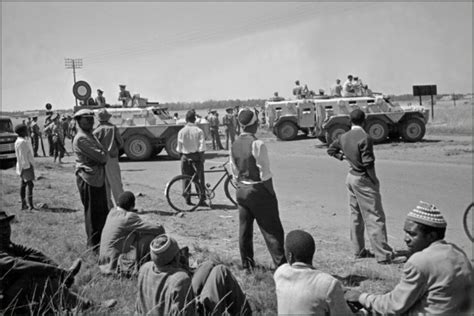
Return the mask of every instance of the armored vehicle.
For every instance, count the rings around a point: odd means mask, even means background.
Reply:
[[[153,156],[157,155],[165,148],[168,156],[174,159],[180,159],[180,154],[176,151],[177,143],[177,135],[180,129],[184,127],[184,123],[177,122],[168,112],[166,108],[161,107],[158,102],[149,102],[144,98],[137,98],[135,107],[125,107],[121,105],[108,105],[107,110],[112,116],[109,121],[113,124],[117,126],[124,141],[124,146],[123,151],[129,159],[137,161],[146,160]],[[88,104],[91,96],[91,87],[86,81],[77,81],[73,87],[73,95],[84,103]],[[205,120],[195,122],[204,132],[205,138],[209,139],[210,132],[209,127],[209,123]],[[74,106],[74,112],[85,108],[93,110],[96,114],[105,107],[92,105]],[[98,120],[96,119],[96,125],[98,125]]]
[[[351,126],[350,122],[349,113],[357,107],[366,113],[366,120],[365,129],[376,144],[391,138],[401,138],[409,143],[419,141],[425,136],[425,129],[429,116],[429,110],[422,107],[403,108],[382,95],[377,95],[373,97],[354,97],[334,98],[325,96],[307,99],[289,100],[276,102],[268,101],[265,104],[266,125],[273,130],[274,134],[281,140],[292,140],[296,138],[299,131],[318,138],[323,142],[331,143],[339,135],[349,130]]]
[[[180,159],[180,154],[176,151],[177,143],[177,135],[180,129],[184,127],[184,124],[178,122],[168,113],[167,109],[155,105],[142,108],[109,107],[107,110],[112,116],[108,121],[117,126],[124,141],[123,151],[130,160],[139,161],[158,155],[164,148],[170,158],[176,159]],[[208,139],[210,134],[208,121],[201,121],[196,123],[204,132],[206,139]],[[104,107],[85,106],[79,106],[74,108],[75,111],[84,108],[92,109],[97,114]],[[94,124],[98,125],[97,117]]]
[[[7,117],[2,116],[0,119],[0,169],[8,169],[16,165],[15,142],[18,136],[13,130],[13,125],[11,119]]]

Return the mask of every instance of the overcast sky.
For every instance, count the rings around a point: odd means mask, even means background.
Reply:
[[[473,80],[472,2],[334,2],[272,2],[174,3],[152,2],[137,3],[127,2],[43,2],[2,2],[2,111],[42,109],[48,101],[58,110],[74,106],[72,71],[65,69],[64,58],[83,58],[83,69],[77,70],[77,79],[89,81],[93,90],[102,89],[109,104],[117,104],[118,84],[126,84],[131,93],[156,101],[162,102],[265,98],[277,91],[284,97],[289,97],[296,78],[316,91],[321,88],[327,91],[337,78],[344,80],[348,74],[357,75],[375,91],[391,94],[411,93],[413,84],[438,84],[438,93],[472,92]]]

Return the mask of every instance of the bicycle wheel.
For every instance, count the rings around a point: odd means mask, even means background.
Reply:
[[[471,241],[472,242],[474,242],[474,237],[472,233],[474,224],[474,221],[472,211],[473,206],[474,208],[474,203],[471,203],[467,208],[464,213],[463,218],[463,226],[466,234]]]
[[[224,190],[227,198],[236,206],[237,206],[236,195],[237,185],[235,180],[233,180],[233,178],[229,176],[225,181],[224,184]]]
[[[175,176],[166,186],[165,193],[168,202],[171,207],[176,210],[180,212],[190,212],[195,210],[199,205],[203,198],[202,190],[200,186],[197,181],[191,181],[192,177],[185,175]]]

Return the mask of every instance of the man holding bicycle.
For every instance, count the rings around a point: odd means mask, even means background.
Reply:
[[[286,262],[283,245],[284,241],[284,231],[279,217],[278,202],[273,188],[272,175],[270,169],[267,149],[264,143],[256,138],[255,134],[258,128],[258,112],[245,108],[239,112],[238,119],[243,131],[232,145],[230,152],[230,161],[233,173],[237,181],[237,200],[239,211],[239,242],[242,264],[244,269],[250,269],[255,267],[253,245],[253,221],[257,221],[275,265],[279,266]]]
[[[186,113],[186,126],[180,130],[177,137],[177,150],[181,155],[181,166],[182,174],[192,176],[197,173],[199,183],[203,189],[205,188],[204,173],[204,163],[205,139],[203,131],[195,124],[196,120],[196,114],[194,110],[191,110]],[[190,196],[186,196],[186,192],[185,192],[186,203],[190,205],[192,204]],[[201,202],[201,206],[207,206],[204,201]]]

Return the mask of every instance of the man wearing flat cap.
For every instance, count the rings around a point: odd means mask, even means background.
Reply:
[[[243,131],[231,147],[230,154],[230,162],[234,178],[237,180],[237,200],[239,212],[239,245],[243,269],[251,269],[255,266],[253,246],[253,224],[256,219],[276,267],[286,262],[284,251],[284,231],[279,217],[278,202],[273,186],[272,177],[267,149],[264,143],[256,138],[255,134],[258,128],[258,112],[244,107],[239,113],[238,119]]]
[[[106,109],[102,109],[98,113],[99,124],[94,131],[93,134],[107,151],[110,156],[105,165],[105,179],[108,207],[110,209],[116,206],[119,196],[124,192],[121,176],[121,171],[119,163],[119,150],[123,147],[124,141],[117,127],[109,121],[112,116]],[[112,202],[112,196],[115,203]]]
[[[11,223],[15,216],[0,212],[0,315],[41,315],[74,308],[86,309],[94,304],[91,300],[84,298],[73,292],[69,288],[73,284],[75,275],[79,272],[81,265],[81,259],[76,259],[69,269],[64,269],[51,259],[39,251],[22,245],[16,244],[11,241]],[[117,302],[113,301],[104,302],[109,307]]]
[[[130,93],[127,89],[126,91],[126,85],[119,85],[120,90],[118,100],[122,102],[123,107],[131,107],[132,98]]]
[[[395,255],[387,240],[386,220],[381,198],[379,181],[375,172],[375,159],[372,140],[367,134],[363,128],[365,121],[365,114],[361,109],[356,109],[350,113],[350,118],[352,126],[349,131],[341,135],[334,141],[328,139],[329,146],[326,152],[331,156],[340,160],[347,160],[350,165],[350,170],[346,178],[346,185],[348,190],[351,225],[350,237],[352,242],[354,255],[356,259],[363,258],[375,257],[379,264],[392,264]],[[365,243],[364,230],[367,229],[367,234],[374,253],[365,248]]]
[[[73,149],[76,156],[76,181],[82,203],[84,207],[85,219],[85,225],[87,237],[87,246],[98,252],[102,232],[109,210],[107,203],[107,196],[105,184],[105,165],[108,159],[108,152],[96,138],[93,134],[94,116],[94,112],[83,108],[74,114],[74,119],[77,121],[78,131],[73,141]]]
[[[471,264],[465,253],[457,246],[444,240],[447,225],[443,216],[436,206],[425,202],[420,202],[407,216],[404,227],[406,244],[411,255],[403,268],[403,273],[400,281],[390,293],[376,295],[352,290],[346,292],[346,299],[367,309],[382,314],[399,314],[422,315],[442,314],[455,315],[468,312],[472,298],[472,285],[473,272]]]
[[[144,264],[140,270],[138,280],[138,292],[135,311],[139,315],[222,315],[251,315],[251,309],[246,297],[234,276],[226,266],[207,261],[200,265],[194,273],[189,266],[189,251],[187,247],[180,249],[176,240],[166,233],[155,238],[150,245],[150,251],[151,261]]]
[[[105,107],[106,105],[106,100],[104,96],[103,95],[103,91],[101,89],[97,89],[97,97],[95,98],[95,102],[97,106],[100,106]]]

